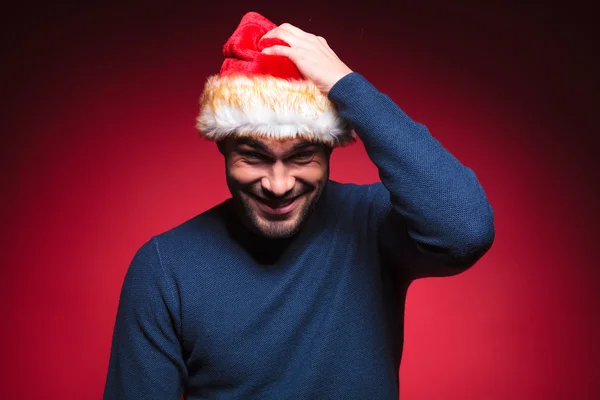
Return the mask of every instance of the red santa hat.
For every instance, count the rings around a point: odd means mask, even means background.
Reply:
[[[223,47],[224,60],[219,74],[210,76],[205,85],[200,101],[200,110],[196,126],[200,134],[208,139],[217,141],[232,136],[244,136],[286,139],[301,137],[307,140],[324,143],[332,147],[348,144],[355,140],[355,135],[348,123],[338,113],[334,105],[311,81],[304,79],[294,63],[285,56],[262,54],[262,49],[275,45],[289,45],[278,38],[266,38],[261,40],[264,34],[277,26],[257,12],[250,12],[244,15],[236,30]]]

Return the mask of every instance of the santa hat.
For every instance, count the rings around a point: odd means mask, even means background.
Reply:
[[[264,34],[277,26],[258,13],[250,12],[244,15],[236,30],[223,47],[224,60],[219,74],[210,76],[206,82],[200,101],[200,110],[196,126],[200,134],[206,138],[217,141],[232,136],[244,136],[283,139],[301,137],[307,140],[324,143],[332,147],[345,145],[354,141],[355,135],[348,123],[338,113],[334,105],[311,81],[304,79],[294,63],[285,56],[262,54],[262,49],[276,45],[290,46],[281,40],[274,38],[261,39]]]

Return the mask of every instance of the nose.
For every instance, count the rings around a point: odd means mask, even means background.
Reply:
[[[273,164],[266,176],[262,178],[261,183],[264,190],[277,197],[282,197],[291,190],[292,190],[295,184],[295,178],[290,173],[283,162],[279,161]]]

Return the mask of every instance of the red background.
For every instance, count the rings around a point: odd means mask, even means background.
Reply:
[[[101,398],[108,361],[113,324],[122,280],[134,252],[150,236],[170,228],[228,197],[222,161],[214,145],[197,138],[194,127],[198,99],[206,76],[217,72],[222,61],[220,49],[245,12],[254,9],[279,24],[286,21],[325,37],[341,59],[390,96],[415,119],[425,124],[445,147],[476,172],[495,210],[497,235],[494,246],[475,267],[457,277],[419,280],[410,287],[407,301],[405,351],[400,373],[402,399],[600,399],[600,312],[598,305],[600,274],[595,255],[598,225],[597,200],[591,195],[598,181],[593,172],[596,161],[598,70],[591,12],[572,2],[566,7],[543,5],[459,5],[396,3],[394,7],[373,1],[366,4],[315,5],[305,2],[241,5],[227,1],[223,5],[138,3],[70,5],[29,4],[3,13],[2,181],[1,303],[2,307],[0,398],[88,399]],[[360,143],[332,154],[332,178],[346,182],[371,183],[379,178]]]

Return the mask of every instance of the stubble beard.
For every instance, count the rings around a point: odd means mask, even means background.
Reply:
[[[314,196],[306,203],[302,205],[297,217],[290,221],[285,219],[277,220],[267,220],[258,215],[257,211],[250,203],[251,200],[246,200],[236,196],[238,205],[241,205],[243,217],[250,226],[252,230],[269,239],[286,239],[295,236],[302,228],[313,213],[326,185],[322,185]]]

